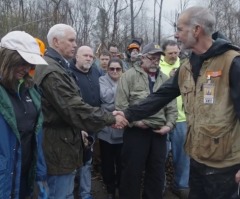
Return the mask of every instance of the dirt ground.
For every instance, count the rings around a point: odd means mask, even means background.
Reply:
[[[98,145],[95,145],[94,152],[95,150],[94,162],[96,163],[95,167],[93,166],[96,169],[93,169],[92,178],[92,194],[94,198],[95,199],[107,199],[107,193],[101,178],[100,175],[95,173],[99,173],[101,169],[96,165],[100,165],[100,159],[97,157],[100,157]],[[170,187],[172,186],[173,176],[174,175],[172,161],[172,153],[170,152],[166,162],[166,172],[167,186]],[[172,191],[167,190],[164,196],[164,199],[180,199],[176,195],[171,192]],[[98,172],[94,172],[97,171],[98,169]]]
[[[92,183],[93,191],[92,189],[94,199],[107,199],[107,195],[106,190],[104,187],[103,183],[98,178],[94,178],[92,179]],[[169,191],[167,190],[165,195],[164,198],[165,199],[178,199],[178,197]]]

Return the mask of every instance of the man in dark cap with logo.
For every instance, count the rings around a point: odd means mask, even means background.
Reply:
[[[120,199],[140,199],[143,172],[145,172],[143,181],[144,185],[143,194],[142,198],[147,199],[161,199],[164,185],[164,181],[166,150],[166,136],[174,127],[177,117],[176,101],[174,100],[163,109],[155,114],[142,120],[136,121],[132,123],[125,129],[123,138],[122,159],[122,169],[120,189]],[[150,43],[143,47],[141,58],[140,62],[136,62],[131,68],[122,75],[118,85],[116,100],[116,110],[124,110],[129,106],[137,103],[158,89],[162,83],[166,81],[168,77],[160,71],[158,64],[160,59],[160,55],[163,54],[162,50],[158,44]]]

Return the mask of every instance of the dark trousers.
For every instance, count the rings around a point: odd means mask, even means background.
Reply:
[[[163,190],[164,186],[165,172],[166,146],[166,135],[163,136],[159,134],[155,133],[150,129],[142,129],[134,127],[132,128],[127,128],[124,133],[123,137],[122,160],[122,172],[120,186],[120,199],[140,199],[141,191],[142,190],[142,199],[162,199]],[[141,189],[143,181],[143,190]],[[142,178],[144,172],[144,179]]]
[[[20,181],[20,186],[19,195],[19,199],[25,199],[30,196],[30,192],[28,184],[28,173],[24,174],[22,174]]]
[[[122,144],[111,144],[103,140],[99,139],[100,150],[101,158],[102,174],[103,180],[107,188],[107,192],[110,194],[115,194],[115,189],[119,187],[121,174],[121,154]]]
[[[192,159],[191,158],[190,165],[190,188],[189,199],[229,199],[234,198],[233,196],[237,191],[238,185],[235,181],[235,175],[240,168],[240,165],[236,165],[231,167],[224,168],[218,169],[220,168],[215,168],[209,167],[203,164],[201,164]]]

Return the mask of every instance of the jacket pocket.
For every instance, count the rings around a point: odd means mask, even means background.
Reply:
[[[199,150],[197,150],[198,155],[199,159],[203,159],[202,160],[206,159],[216,161],[221,161],[225,159],[232,151],[232,140],[231,125],[225,126],[206,125],[208,126],[201,126],[199,130],[200,130],[199,137]]]
[[[60,164],[62,168],[77,168],[81,162],[82,160],[83,147],[83,143],[80,130],[75,132],[73,129],[71,133],[71,131],[66,131],[61,133],[59,138],[59,144],[61,148],[59,154],[59,159],[62,161],[58,164]]]
[[[80,130],[76,131],[78,133],[75,133],[73,129],[69,128],[64,128],[63,126],[63,128],[55,130],[50,130],[45,132],[45,139],[43,143],[44,154],[46,159],[47,167],[48,165],[48,170],[50,174],[55,175],[59,173],[60,172],[68,172],[75,169],[82,164],[82,155],[83,151],[82,146],[82,142]]]

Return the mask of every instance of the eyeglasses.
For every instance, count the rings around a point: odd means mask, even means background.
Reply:
[[[118,68],[110,67],[107,69],[112,72],[114,72],[114,71],[118,72],[122,71],[122,68]]]
[[[160,55],[159,57],[148,57],[147,55],[144,57],[148,58],[151,62],[157,62],[158,61],[159,63],[160,59]]]

